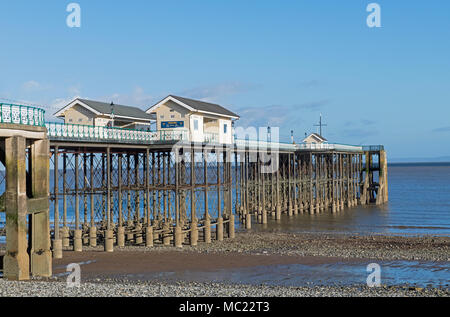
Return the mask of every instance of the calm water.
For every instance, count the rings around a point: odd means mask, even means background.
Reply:
[[[382,206],[360,206],[349,210],[347,209],[336,214],[324,213],[316,215],[303,214],[290,219],[284,217],[279,223],[272,221],[266,226],[255,225],[252,230],[270,230],[288,232],[332,232],[365,234],[372,233],[385,234],[418,235],[428,234],[437,235],[450,235],[450,163],[439,164],[416,165],[408,164],[389,166],[389,203]]]
[[[237,284],[242,283],[257,285],[296,286],[335,285],[345,286],[356,285],[365,285],[368,275],[373,271],[367,272],[367,265],[371,262],[337,262],[339,263],[309,265],[297,264],[264,266],[203,272],[186,271],[182,272],[168,272],[153,274],[142,274],[131,277],[137,279],[154,279],[174,281],[221,282]],[[450,267],[448,262],[389,261],[388,261],[377,261],[381,269],[381,285],[412,285],[422,287],[430,286],[448,288],[450,284]]]

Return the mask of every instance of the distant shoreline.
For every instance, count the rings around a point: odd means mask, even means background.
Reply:
[[[450,162],[388,162],[388,166],[450,166]]]

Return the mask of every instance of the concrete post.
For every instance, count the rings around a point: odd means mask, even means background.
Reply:
[[[234,237],[235,239],[235,217],[232,213],[229,217],[229,222],[228,224],[229,228],[228,230],[229,238],[233,239]],[[267,222],[267,219],[266,220]]]
[[[74,238],[73,251],[76,252],[82,252],[82,230],[80,229],[75,229],[74,232]]]
[[[114,241],[114,237],[113,230],[106,230],[105,233],[105,238],[104,251],[110,253],[114,251],[113,249]]]
[[[6,234],[7,238],[6,253],[4,257],[4,277],[11,280],[28,280],[30,276],[29,272],[30,262],[27,250],[28,243],[27,238],[27,223],[26,219],[27,215],[26,173],[26,160],[25,153],[26,139],[18,136],[5,139],[5,157],[6,179],[5,207],[6,217]]]
[[[117,243],[118,247],[124,247],[125,245],[125,228],[123,226],[119,226],[118,228],[117,237]]]
[[[138,222],[135,227],[135,232],[136,230],[135,237],[135,244],[137,245],[141,245],[143,242],[142,230],[142,226],[140,222]]]
[[[55,197],[54,210],[54,239],[52,244],[53,256],[56,259],[61,259],[63,256],[62,245],[62,241],[60,237],[59,214],[59,196],[58,198],[59,190],[58,192],[59,184],[59,163],[58,165],[59,159],[59,148],[55,146],[54,153],[54,193]]]
[[[96,247],[97,245],[97,229],[94,225],[94,227],[90,227],[89,232],[89,245],[92,247]]]
[[[151,226],[147,226],[146,229],[146,247],[153,247],[154,243],[153,242],[154,237],[153,236],[153,227]]]
[[[223,219],[224,218],[220,217],[217,219],[216,230],[216,237],[217,241],[223,241],[224,237],[223,230]]]
[[[193,246],[197,246],[198,242],[198,224],[196,218],[193,219],[195,220],[191,223],[190,240],[190,245]]]
[[[50,235],[49,206],[49,164],[50,144],[48,139],[34,141],[31,147],[31,177],[32,199],[28,204],[28,209],[36,210],[32,213],[31,220],[32,233],[31,242],[31,273],[35,276],[50,277],[52,274],[52,259]],[[34,209],[32,205],[37,205]]]
[[[61,229],[62,243],[63,247],[69,247],[70,245],[70,239],[69,228],[66,226],[65,226]]]
[[[281,220],[281,206],[282,205],[278,204],[276,206],[276,220]]]
[[[246,215],[245,225],[246,223],[246,229],[251,229],[252,224],[252,220],[251,215],[252,214],[248,213]]]
[[[204,222],[204,235],[205,243],[210,244],[211,242],[211,223],[209,217],[207,217]]]
[[[163,225],[163,245],[168,246],[169,246],[171,241],[171,237],[170,232],[169,225],[166,221]]]
[[[182,230],[181,226],[175,226],[174,239],[174,241],[175,247],[180,248],[182,248],[183,244],[182,234]]]

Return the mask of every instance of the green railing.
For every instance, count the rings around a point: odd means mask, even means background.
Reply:
[[[18,124],[32,126],[36,126],[45,127],[45,110],[38,108],[29,106],[19,105],[12,104],[0,103],[0,123]]]
[[[121,141],[125,142],[130,141],[157,142],[155,141],[183,141],[187,140],[188,133],[184,130],[163,130],[155,132],[142,130],[138,130],[118,128],[105,127],[85,125],[58,123],[46,123],[49,138],[74,139],[99,141],[103,140],[114,141]]]

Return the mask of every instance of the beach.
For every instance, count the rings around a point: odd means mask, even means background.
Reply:
[[[357,284],[341,283],[335,278],[322,284],[318,282],[292,286],[286,284],[249,282],[244,279],[237,284],[235,280],[219,279],[223,272],[247,272],[264,268],[269,274],[276,275],[278,267],[293,265],[315,267],[351,264],[364,268],[367,263],[385,261],[425,261],[438,264],[440,268],[448,267],[450,251],[450,237],[420,236],[410,237],[386,235],[300,234],[291,234],[271,232],[239,232],[235,239],[220,242],[214,241],[209,245],[202,243],[194,247],[186,245],[179,249],[157,245],[152,248],[131,246],[123,248],[115,248],[113,253],[103,253],[103,247],[87,248],[81,254],[65,250],[63,259],[54,261],[53,265],[54,277],[50,279],[41,279],[23,283],[10,282],[0,279],[0,296],[7,296],[150,296],[277,296],[444,296],[450,296],[448,284],[434,285],[387,285],[382,282],[380,287],[368,288],[364,280]],[[80,263],[82,284],[80,288],[67,288],[65,282],[67,278],[66,266],[71,263]]]

